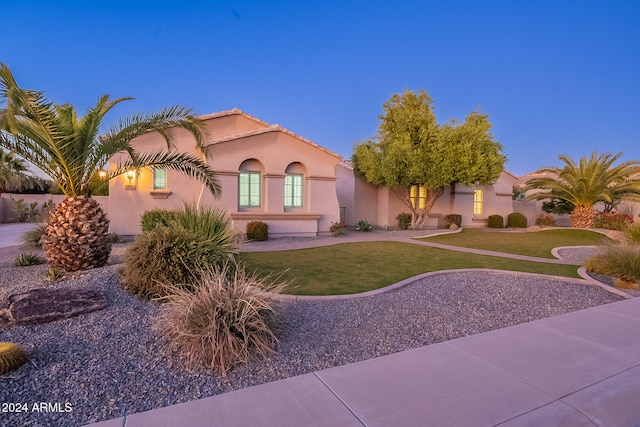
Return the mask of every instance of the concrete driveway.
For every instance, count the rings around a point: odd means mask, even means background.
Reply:
[[[8,224],[0,224],[0,248],[3,248],[20,245],[20,238],[23,233],[32,229],[37,226],[37,223],[12,223]]]

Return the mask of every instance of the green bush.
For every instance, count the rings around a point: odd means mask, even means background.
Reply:
[[[23,198],[12,201],[11,210],[19,214],[19,222],[33,221],[37,216],[38,218],[40,214],[37,208],[38,202],[34,202],[27,204]]]
[[[623,244],[621,245],[609,245],[602,247],[598,254],[591,258],[585,260],[585,268],[589,271],[630,281],[636,281],[640,280],[640,245],[631,245]]]
[[[526,228],[527,226],[527,220],[526,216],[521,213],[517,212],[513,212],[507,216],[507,227],[512,228]]]
[[[366,232],[371,230],[372,227],[368,221],[364,219],[360,219],[362,220],[359,220],[356,226],[356,231]]]
[[[14,266],[22,267],[23,266],[29,266],[43,264],[47,261],[46,260],[38,256],[31,253],[22,253],[14,259]]]
[[[500,215],[490,215],[488,218],[488,228],[504,228],[504,220],[502,216]]]
[[[141,228],[143,233],[151,231],[160,226],[168,226],[170,221],[175,217],[175,211],[171,211],[164,209],[153,209],[144,212],[141,218]]]
[[[178,227],[158,227],[139,236],[126,251],[123,272],[123,286],[126,290],[143,298],[156,298],[165,296],[165,287],[161,284],[166,283],[172,284],[193,292],[198,284],[197,270],[224,262],[227,255],[208,239],[203,238],[193,231]]]
[[[22,347],[17,344],[10,342],[0,342],[0,376],[17,369],[29,361],[26,353]]]
[[[594,220],[594,228],[599,228],[611,230],[616,230],[620,231],[624,230],[628,227],[633,223],[633,218],[626,214],[621,214],[613,212],[602,212],[597,214]]]
[[[269,278],[260,279],[253,275],[248,275],[243,267],[235,264],[226,263],[221,266],[200,271],[198,280],[200,284],[193,293],[168,284],[165,292],[168,296],[162,299],[165,303],[155,325],[156,330],[164,337],[168,338],[170,349],[174,349],[186,356],[188,365],[204,365],[214,370],[218,370],[223,376],[237,364],[246,363],[252,358],[262,358],[272,351],[277,339],[273,331],[271,323],[275,317],[275,308],[271,301],[271,294],[281,292],[287,284],[277,284]]]
[[[405,213],[400,213],[396,218],[398,221],[398,225],[401,230],[408,230],[411,224],[411,218],[412,218],[411,214]]]
[[[252,221],[247,224],[246,229],[246,235],[248,240],[259,241],[264,241],[268,240],[268,226],[265,222],[259,221]]]
[[[449,226],[453,224],[454,224],[458,227],[461,227],[462,223],[462,215],[458,214],[450,214],[445,216],[445,218]]]

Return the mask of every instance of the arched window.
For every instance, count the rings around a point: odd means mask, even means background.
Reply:
[[[303,207],[304,172],[304,166],[297,162],[296,163],[292,163],[285,169],[284,190],[284,208],[299,208]]]
[[[260,162],[254,159],[250,159],[244,161],[240,166],[239,182],[238,186],[239,196],[239,208],[256,208],[261,206],[261,172],[262,168]]]

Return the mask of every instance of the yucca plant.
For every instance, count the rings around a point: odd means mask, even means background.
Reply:
[[[67,198],[49,213],[44,247],[49,264],[54,268],[67,272],[104,266],[107,262],[112,247],[108,219],[100,206],[91,196],[96,177],[103,166],[117,153],[126,152],[129,157],[109,170],[105,179],[110,179],[131,170],[144,168],[165,167],[199,180],[217,197],[220,192],[220,186],[213,172],[203,160],[187,154],[171,151],[171,135],[168,129],[177,127],[185,129],[193,135],[198,147],[204,147],[206,137],[204,123],[194,116],[189,108],[178,106],[169,107],[155,114],[137,114],[119,121],[109,132],[100,135],[100,125],[106,114],[116,105],[131,98],[110,99],[108,95],[103,95],[83,117],[78,117],[74,106],[68,104],[58,105],[47,100],[43,92],[20,88],[7,65],[0,64],[0,99],[5,104],[0,113],[0,146],[14,152],[39,168],[51,178]],[[167,150],[140,153],[130,144],[133,139],[149,131],[158,131],[167,140]]]
[[[27,247],[38,248],[42,248],[44,236],[46,235],[47,228],[46,223],[40,223],[33,228],[25,232],[21,235],[20,239],[22,246]]]
[[[30,253],[22,253],[14,259],[14,265],[19,267],[37,265],[45,263],[44,259],[34,254]]]
[[[562,155],[558,157],[565,163],[563,167],[548,167],[540,169],[535,173],[543,175],[529,180],[526,184],[525,191],[535,190],[526,197],[524,201],[551,199],[560,199],[575,205],[571,218],[571,227],[588,228],[593,228],[596,214],[594,207],[597,202],[602,202],[609,206],[613,206],[623,200],[640,201],[640,161],[629,161],[614,165],[624,153],[599,155],[596,151],[588,158],[584,156],[577,162],[568,156]]]

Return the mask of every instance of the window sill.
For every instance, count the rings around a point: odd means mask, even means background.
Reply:
[[[171,192],[170,191],[162,190],[153,190],[155,191],[151,191],[150,194],[154,199],[167,199],[171,194]]]

